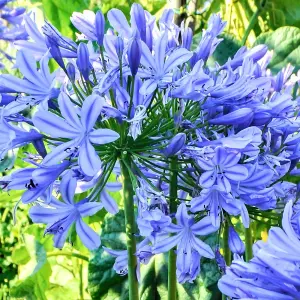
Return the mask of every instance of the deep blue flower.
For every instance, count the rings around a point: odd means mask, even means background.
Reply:
[[[176,215],[177,224],[171,224],[163,229],[164,232],[174,233],[175,235],[166,238],[164,237],[160,240],[156,240],[152,251],[154,254],[167,252],[177,245],[177,262],[176,262],[179,278],[183,272],[187,274],[194,270],[194,264],[198,263],[193,261],[200,258],[199,256],[210,258],[214,258],[214,254],[211,248],[196,236],[199,235],[204,236],[216,231],[218,227],[214,227],[211,222],[209,217],[205,217],[195,224],[194,218],[188,215],[186,205],[182,203],[178,207]],[[195,268],[198,273],[200,269],[195,264]],[[196,276],[192,275],[193,279]],[[194,252],[198,253],[196,256]]]
[[[26,204],[36,201],[41,196],[47,203],[51,202],[52,198],[53,184],[57,179],[65,170],[71,163],[67,161],[63,161],[61,164],[53,165],[52,166],[40,165],[36,168],[26,168],[18,170],[13,173],[9,177],[9,183],[6,188],[9,190],[26,190],[23,194],[21,198],[22,202]]]
[[[100,236],[92,230],[83,220],[82,218],[93,215],[103,207],[101,203],[95,202],[88,202],[86,198],[76,203],[74,202],[74,198],[76,186],[76,179],[69,176],[64,176],[60,185],[60,190],[63,201],[59,201],[53,198],[52,199],[50,204],[46,205],[41,202],[38,203],[30,209],[29,214],[33,222],[47,224],[45,234],[54,234],[54,246],[58,248],[62,248],[67,238],[69,232],[74,223],[76,232],[85,246],[90,250],[97,249],[100,245]]]
[[[201,176],[199,182],[202,187],[206,188],[210,188],[216,183],[221,189],[230,193],[231,187],[230,181],[241,181],[245,180],[248,176],[248,172],[247,168],[239,163],[241,156],[240,152],[232,151],[228,151],[220,146],[215,149],[215,154],[213,158],[209,160],[206,160],[200,157],[197,161],[198,165],[205,171]]]
[[[169,54],[166,60],[165,60],[167,53],[167,42],[168,42],[166,33],[160,36],[157,40],[155,45],[154,54],[154,58],[146,44],[142,43],[142,54],[141,63],[143,67],[139,72],[139,77],[146,79],[143,84],[140,90],[140,94],[149,95],[158,87],[164,88],[165,87],[172,82],[172,71],[179,65],[181,65],[188,61],[191,58],[192,54],[191,52],[184,48],[178,48]]]
[[[16,101],[9,103],[5,109],[13,114],[23,110],[29,106],[32,106],[44,101],[46,102],[53,97],[57,97],[58,93],[57,89],[54,88],[55,76],[55,72],[51,74],[48,67],[48,59],[45,55],[40,61],[40,68],[38,71],[35,59],[29,53],[22,51],[18,51],[16,59],[16,63],[19,69],[25,78],[21,79],[9,74],[4,74],[0,76],[0,91],[12,93],[25,93],[30,95],[30,97],[17,97]]]
[[[72,155],[78,155],[78,163],[85,174],[93,176],[101,169],[101,161],[92,144],[104,144],[112,142],[119,138],[119,134],[110,129],[95,129],[93,128],[102,108],[104,99],[96,95],[92,95],[85,99],[81,111],[81,120],[78,116],[74,109],[74,106],[70,100],[68,95],[61,93],[58,102],[61,113],[64,118],[59,117],[55,114],[48,111],[39,111],[34,115],[33,120],[34,123],[37,128],[53,137],[60,138],[67,138],[69,141],[62,143],[54,149],[45,158],[43,162],[48,164],[52,164],[62,160]]]
[[[298,299],[300,295],[299,281],[300,277],[299,265],[300,261],[300,241],[291,224],[292,212],[292,201],[287,203],[284,211],[282,224],[283,230],[277,226],[270,229],[267,243],[257,242],[253,247],[254,253],[254,257],[247,263],[240,259],[235,259],[232,263],[230,267],[226,269],[226,274],[218,281],[218,286],[222,293],[233,298],[264,299]]]

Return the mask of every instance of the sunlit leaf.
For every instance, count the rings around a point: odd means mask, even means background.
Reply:
[[[289,63],[295,67],[295,71],[299,70],[300,64],[300,28],[286,26],[280,28],[273,32],[264,33],[259,36],[255,44],[266,44],[269,48],[269,50],[273,50],[274,54],[269,66],[274,72],[278,72],[282,68],[286,66]]]

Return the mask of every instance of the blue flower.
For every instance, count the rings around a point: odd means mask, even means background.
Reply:
[[[119,138],[119,134],[110,129],[95,129],[93,128],[102,108],[104,100],[100,97],[95,95],[92,95],[85,99],[81,111],[81,117],[80,119],[75,111],[74,106],[67,95],[65,93],[61,93],[58,102],[61,113],[64,119],[51,112],[39,110],[34,116],[33,121],[37,128],[55,138],[67,138],[69,141],[62,143],[51,151],[45,158],[43,163],[52,164],[62,160],[72,155],[78,155],[78,162],[82,170],[86,175],[93,176],[101,169],[101,162],[92,144],[104,144],[112,142]]]
[[[215,258],[214,254],[211,248],[196,236],[200,235],[204,236],[216,231],[218,228],[213,226],[209,217],[205,217],[198,222],[194,224],[194,218],[188,215],[186,205],[183,203],[178,206],[176,216],[177,224],[172,223],[167,227],[163,228],[164,232],[174,233],[175,235],[166,238],[164,237],[160,240],[156,240],[152,251],[154,254],[167,252],[177,245],[177,261],[176,263],[179,276],[183,273],[189,274],[194,268],[194,260],[199,258],[199,256],[210,258]],[[196,269],[199,271],[196,264]],[[199,253],[197,255],[193,252]],[[193,278],[196,277],[192,275]]]
[[[116,258],[113,268],[116,272],[118,274],[122,276],[123,276],[127,275],[128,271],[128,254],[127,250],[115,250],[104,247],[103,248],[104,250],[111,255]],[[140,281],[140,267],[141,263],[144,264],[148,264],[148,263],[153,255],[151,251],[151,248],[149,244],[149,239],[147,238],[141,242],[136,245],[137,250],[135,254],[137,257],[137,262],[136,273],[138,281]]]
[[[157,40],[155,45],[154,56],[153,58],[152,54],[146,44],[142,43],[142,54],[141,61],[142,67],[138,74],[142,78],[146,79],[143,84],[139,92],[144,95],[148,95],[152,93],[157,87],[164,88],[172,82],[172,71],[179,65],[181,65],[188,61],[191,58],[192,54],[191,52],[184,48],[179,48],[175,49],[170,53],[168,53],[168,57],[165,61],[165,59],[167,52],[167,44],[168,42],[166,33],[160,36]]]
[[[54,183],[57,179],[70,164],[71,163],[67,161],[65,161],[60,164],[50,166],[40,165],[36,168],[27,168],[18,170],[11,174],[10,177],[9,183],[6,188],[9,190],[23,190],[27,189],[23,194],[21,198],[22,202],[26,204],[36,201],[41,196],[47,203],[51,202],[52,198],[52,192]]]
[[[226,295],[233,298],[270,299],[298,299],[300,296],[300,289],[299,285],[300,275],[300,271],[299,267],[300,261],[300,241],[291,224],[292,212],[292,202],[288,201],[284,211],[282,223],[283,229],[276,227],[270,229],[267,243],[257,242],[253,247],[254,253],[254,257],[247,263],[240,259],[235,259],[232,263],[230,267],[226,269],[226,274],[219,280],[218,285],[221,292]]]
[[[206,160],[200,157],[197,161],[198,164],[204,171],[200,177],[199,184],[204,188],[208,188],[212,187],[216,183],[222,189],[227,192],[231,192],[231,181],[237,181],[237,182],[245,180],[248,176],[248,171],[246,167],[237,163],[240,161],[241,155],[239,152],[233,151],[227,151],[221,147],[217,147],[215,150],[215,154],[213,158],[209,160]]]
[[[235,230],[233,226],[229,226],[229,233],[228,244],[230,249],[232,253],[237,253],[235,254],[242,255],[245,251],[245,246],[238,234]]]
[[[62,36],[56,28],[52,25],[46,22],[43,28],[44,35],[38,29],[36,22],[32,20],[29,14],[24,16],[24,22],[25,28],[27,33],[31,39],[31,41],[16,41],[15,44],[17,49],[21,49],[30,52],[36,59],[40,59],[44,56],[48,49],[46,42],[46,36],[52,37],[57,43],[60,48],[61,53],[62,57],[71,58],[75,58],[77,55],[76,51],[77,47],[76,43],[71,40],[67,38]]]
[[[41,139],[43,136],[35,130],[31,129],[29,132],[14,125],[5,121],[5,119],[0,120],[0,160],[4,158],[4,157],[7,153],[7,151],[35,141]]]
[[[45,234],[54,234],[54,246],[58,248],[63,248],[69,232],[74,223],[75,225],[75,229],[83,244],[90,250],[96,249],[100,247],[100,236],[92,230],[83,220],[82,218],[93,215],[103,207],[99,202],[88,202],[86,198],[74,204],[74,197],[76,186],[76,179],[69,176],[64,176],[60,185],[60,193],[61,191],[63,201],[59,201],[54,198],[48,206],[40,202],[38,203],[30,209],[29,214],[33,222],[47,224]]]
[[[25,78],[21,79],[9,74],[4,74],[0,76],[0,91],[11,93],[25,93],[31,96],[29,97],[17,97],[15,101],[8,104],[5,109],[7,112],[11,111],[11,114],[21,111],[30,106],[33,106],[40,103],[40,102],[47,101],[53,97],[57,97],[58,93],[57,89],[54,88],[55,72],[51,74],[48,67],[48,59],[45,55],[40,61],[40,68],[38,71],[36,62],[32,55],[23,51],[18,51],[17,53],[16,62],[17,66]]]
[[[205,210],[208,211],[210,219],[211,219],[212,225],[218,228],[220,227],[220,223],[223,216],[222,208],[229,214],[232,215],[237,215],[241,213],[241,208],[242,202],[237,200],[229,193],[228,193],[215,185],[208,189],[203,189],[198,197],[193,198],[191,201],[191,212],[195,213],[196,212]]]

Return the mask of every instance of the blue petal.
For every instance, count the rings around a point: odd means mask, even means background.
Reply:
[[[156,242],[153,248],[153,254],[163,253],[168,251],[174,247],[179,243],[182,238],[182,236],[181,234],[177,234],[177,235],[166,238]]]
[[[48,134],[52,137],[60,137],[73,139],[77,137],[81,132],[76,128],[70,125],[63,119],[52,113],[46,111],[42,111],[40,110],[34,115],[33,120],[34,125],[39,129],[44,132]]]
[[[66,93],[62,92],[61,92],[58,98],[58,102],[60,110],[62,115],[70,125],[75,128],[78,128],[78,130],[81,130],[82,126],[79,119],[77,113],[76,115],[76,110],[69,97]]]
[[[122,36],[129,37],[131,34],[131,29],[129,25],[123,12],[118,9],[112,9],[107,13],[107,17],[111,26]]]
[[[173,51],[166,61],[164,65],[164,72],[167,73],[171,71],[177,66],[182,65],[189,60],[192,57],[193,53],[184,48],[180,48]]]
[[[92,143],[97,144],[104,144],[113,142],[119,138],[119,134],[116,132],[110,129],[95,129],[97,130],[93,130],[89,135],[89,139]]]
[[[82,109],[81,112],[81,122],[82,124],[88,133],[94,126],[96,121],[99,116],[103,106],[104,102],[103,98],[97,95],[93,94],[89,96],[88,96],[83,103]]]
[[[212,233],[218,230],[219,227],[216,227],[212,225],[211,218],[208,216],[206,216],[198,222],[192,225],[191,228],[192,232],[197,235],[201,235],[204,236]]]
[[[85,174],[89,176],[93,176],[99,171],[101,167],[101,163],[100,159],[91,143],[87,140],[85,140],[80,147],[79,152],[79,164],[84,174]]]
[[[45,223],[43,224],[53,223],[69,215],[69,212],[70,208],[58,209],[48,208],[37,205],[32,207],[31,207],[29,211],[29,215],[33,222],[36,223]]]
[[[100,201],[101,201],[104,207],[109,213],[114,214],[118,213],[119,212],[119,208],[117,204],[113,198],[104,190],[101,193],[100,197]]]
[[[211,258],[211,259],[215,257],[215,256],[210,246],[206,244],[202,241],[194,236],[192,236],[191,240],[193,248],[202,256],[206,257],[207,258]]]
[[[76,207],[79,212],[81,216],[82,217],[91,216],[95,214],[100,210],[104,207],[103,206],[101,203],[97,202],[86,202],[82,204],[79,202],[76,206]]]
[[[74,204],[73,198],[74,200],[75,190],[77,185],[77,181],[73,176],[72,178],[71,172],[69,172],[65,175],[64,175],[61,181],[60,186],[60,192],[62,196],[62,199],[67,203],[72,204],[70,205]]]
[[[100,236],[89,227],[88,225],[84,223],[82,219],[78,219],[76,222],[76,231],[82,242],[88,249],[93,250],[99,248],[101,244],[100,240]]]

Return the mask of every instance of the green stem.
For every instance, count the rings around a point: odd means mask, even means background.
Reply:
[[[259,16],[263,10],[267,0],[261,0],[259,6],[256,11],[252,16],[249,22],[249,24],[246,30],[242,39],[242,45],[245,45],[249,35],[251,31],[254,27],[256,24],[257,20]]]
[[[176,300],[177,296],[176,282],[176,255],[173,249],[172,248],[169,252],[168,265],[168,299],[171,300]],[[170,188],[169,191],[170,191],[169,195],[170,197],[169,201],[170,205],[170,213],[176,213],[177,207],[176,203],[177,197],[177,185],[178,181],[177,174],[177,158],[173,157],[175,158],[171,158],[170,169],[171,169],[170,174],[170,185],[169,183]]]
[[[250,228],[245,228],[245,258],[247,262],[253,257],[252,248],[253,243],[252,238],[252,234],[250,226],[248,227]]]
[[[134,202],[133,198],[134,194],[133,188],[129,172],[126,165],[130,166],[130,162],[126,156],[120,160],[121,169],[124,182],[123,183],[123,196],[125,217],[127,246],[128,256],[128,275],[129,297],[130,300],[139,300],[138,283],[136,275],[137,261],[135,254],[136,252],[136,244],[135,235],[136,229],[134,211]]]
[[[80,300],[83,300],[84,299],[84,295],[83,280],[83,270],[82,261],[80,261],[79,264],[79,286]]]
[[[60,256],[67,256],[74,257],[84,260],[88,262],[89,261],[89,257],[85,256],[81,254],[70,252],[64,251],[60,251],[58,252],[49,252],[47,253],[47,257]]]
[[[226,221],[224,226],[223,237],[223,241],[224,257],[227,266],[230,266],[231,262],[231,251],[230,251],[228,242],[229,238],[229,225],[227,221]]]
[[[100,46],[100,55],[103,67],[104,72],[107,73],[106,63],[105,60],[104,55],[103,46]]]

